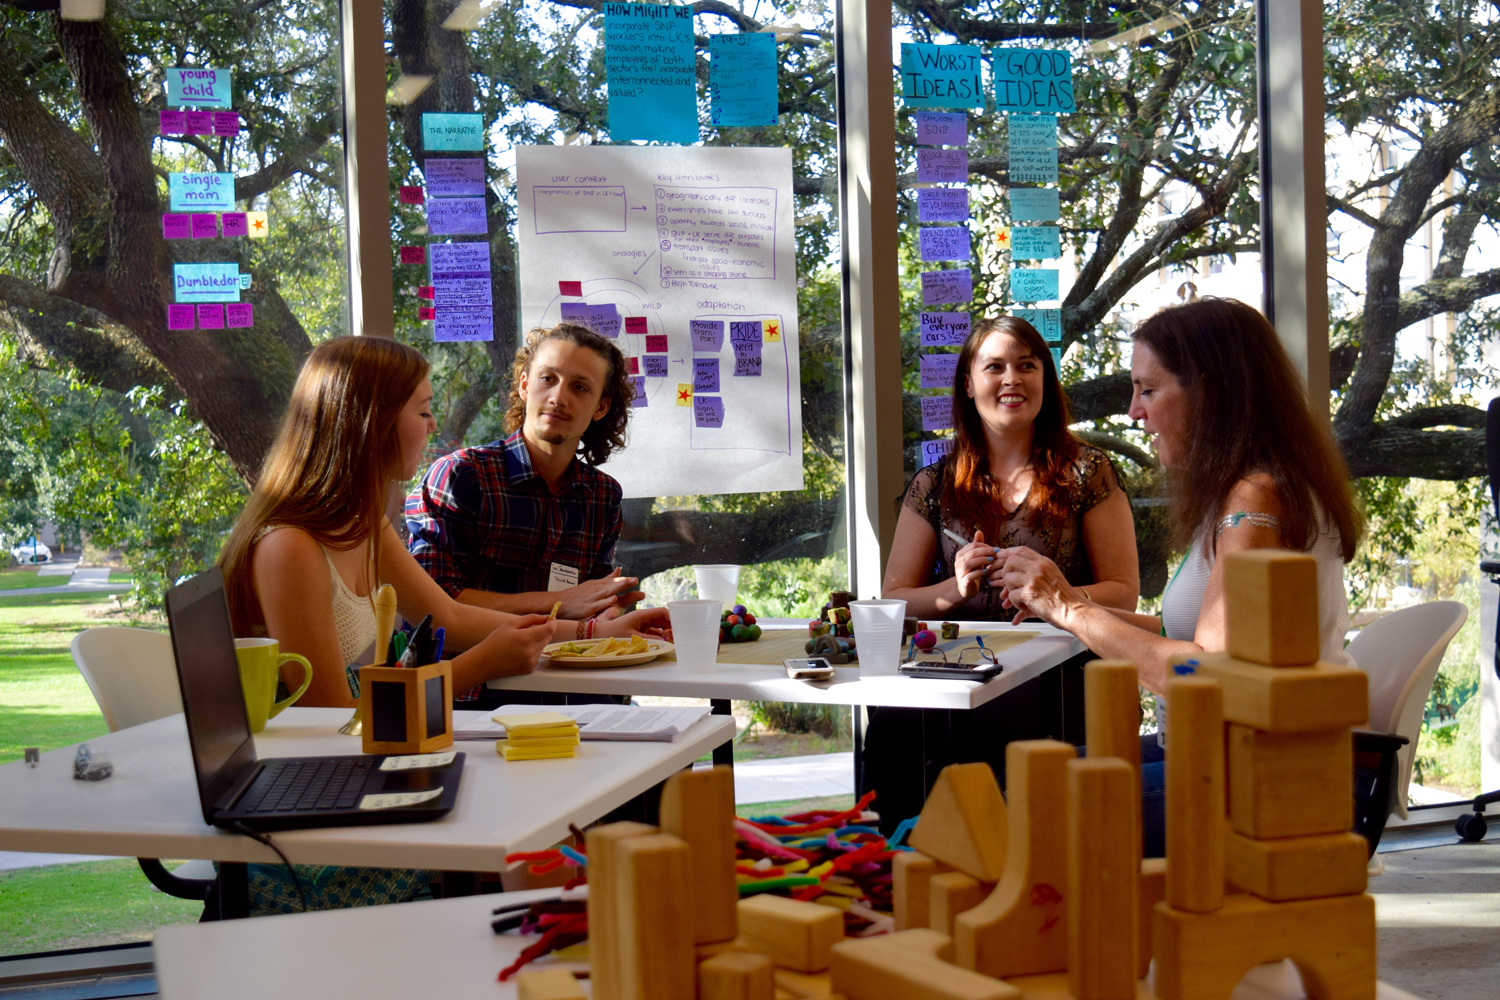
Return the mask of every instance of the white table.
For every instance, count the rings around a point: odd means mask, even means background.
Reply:
[[[425,996],[511,1000],[517,996],[514,978],[498,984],[495,977],[536,937],[492,933],[490,910],[496,906],[555,894],[555,889],[213,923],[171,925],[157,929],[154,944],[158,990],[165,1000],[231,1000],[235,998],[376,997]],[[1306,995],[1291,964],[1276,963],[1253,968],[1237,986],[1230,1000],[1300,1000]],[[1411,995],[1381,982],[1376,1000],[1415,1000]]]

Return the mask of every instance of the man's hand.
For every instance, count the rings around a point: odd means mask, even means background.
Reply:
[[[543,649],[553,639],[553,622],[546,615],[522,615],[508,620],[491,632],[475,649],[483,654],[494,676],[512,676],[530,673],[536,666]]]
[[[570,620],[582,620],[598,616],[613,618],[621,613],[621,608],[644,598],[644,593],[634,589],[639,585],[639,578],[621,576],[622,570],[617,568],[605,577],[587,581],[555,593],[562,606],[558,617]]]

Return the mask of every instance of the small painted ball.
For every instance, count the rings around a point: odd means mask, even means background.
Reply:
[[[915,633],[912,640],[919,649],[926,651],[935,647],[938,641],[938,636],[930,630],[924,629]]]

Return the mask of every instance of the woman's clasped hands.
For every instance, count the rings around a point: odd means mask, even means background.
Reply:
[[[1012,621],[1018,623],[1029,618],[1039,618],[1057,626],[1070,602],[1087,600],[1082,592],[1071,585],[1054,561],[1030,548],[1014,547],[995,551],[995,568],[990,575],[990,585],[1001,589],[1002,606],[1016,611]]]

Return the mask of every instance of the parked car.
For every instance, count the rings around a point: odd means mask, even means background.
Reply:
[[[49,547],[45,544],[33,539],[11,548],[10,553],[15,560],[23,565],[47,563],[52,561],[52,553]]]

